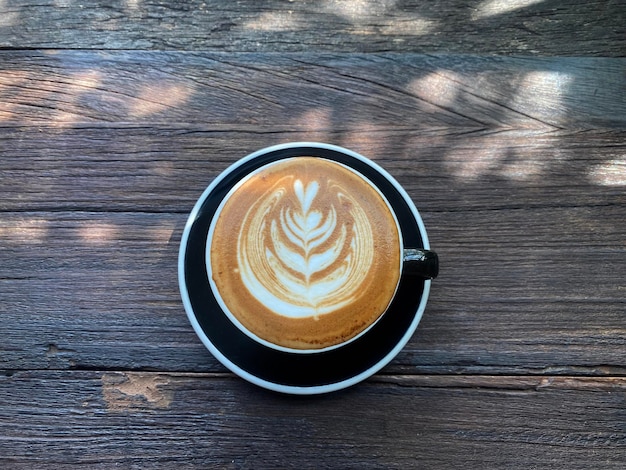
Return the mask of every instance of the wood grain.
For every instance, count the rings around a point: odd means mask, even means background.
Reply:
[[[623,242],[624,204],[593,207],[561,207],[508,210],[449,211],[423,214],[434,246],[442,260],[441,276],[433,283],[431,299],[417,335],[386,371],[433,373],[518,373],[531,371],[607,375],[623,373],[626,331],[623,323],[626,252]],[[5,212],[0,222],[0,280],[4,300],[0,306],[4,340],[0,346],[0,368],[15,369],[159,369],[185,371],[224,371],[195,337],[179,299],[176,270],[179,240],[187,214],[124,212]]]
[[[366,382],[351,390],[322,397],[286,397],[269,393],[227,376],[216,375],[113,372],[23,372],[0,378],[0,417],[4,423],[0,441],[0,461],[6,468],[64,468],[75,465],[97,468],[144,466],[149,460],[151,468],[169,468],[182,465],[186,468],[409,468],[526,468],[585,469],[600,464],[605,469],[623,469],[626,432],[623,426],[626,385],[625,378],[581,379],[562,380],[550,377],[490,377],[458,378],[453,376],[412,378],[388,377]],[[29,395],[28,403],[19,399]]]
[[[420,129],[445,128],[476,130],[499,128],[548,131],[614,128],[624,129],[626,122],[626,59],[496,57],[405,54],[221,54],[165,52],[4,51],[0,55],[0,122],[55,126],[60,130],[84,123],[181,123],[215,127],[268,126],[278,130],[300,125],[313,129],[358,130],[373,131],[381,127]]]
[[[623,372],[625,249],[622,236],[626,217],[624,164],[626,104],[622,75],[626,61],[598,59],[524,59],[404,55],[303,55],[281,56],[125,52],[106,55],[74,51],[58,53],[4,52],[6,73],[0,76],[4,122],[0,134],[1,212],[0,284],[7,300],[0,305],[7,342],[0,347],[2,367],[9,369],[154,369],[184,371],[224,371],[195,338],[181,307],[176,284],[176,254],[186,216],[205,187],[222,169],[256,148],[287,141],[319,140],[346,146],[375,159],[403,184],[421,211],[443,266],[423,322],[415,338],[386,371],[397,373],[519,373],[538,372],[609,375]]]
[[[51,1],[13,0],[0,3],[0,46],[11,48],[164,49],[279,52],[323,51],[344,52],[441,52],[446,53],[596,56],[623,56],[626,51],[624,43],[626,18],[624,1],[570,1],[565,4],[556,0],[524,0],[511,2],[495,0],[373,1],[348,2],[333,0],[318,2],[285,2],[278,0],[224,2],[217,0],[193,0],[184,2],[143,0],[123,1],[94,1],[87,4],[71,1]]]
[[[475,0],[312,2],[191,0],[183,2],[140,0],[77,2],[73,0],[0,0],[0,468],[392,468],[623,469],[626,465],[626,244],[626,47],[626,6],[623,1]],[[221,170],[253,150],[282,142],[309,140],[344,145],[374,159],[400,181],[420,210],[442,265],[419,329],[404,350],[380,373],[348,390],[319,397],[291,397],[269,393],[227,373],[195,336],[179,300],[176,271],[178,248],[186,217],[201,192]]]
[[[156,125],[151,127],[125,125],[103,126],[81,125],[61,130],[48,126],[8,126],[0,129],[0,169],[2,176],[0,211],[133,211],[187,213],[213,178],[238,159],[259,148],[284,142],[319,140],[348,147],[375,160],[403,184],[421,212],[438,212],[523,209],[528,208],[623,206],[625,131],[614,130],[545,132],[524,130],[496,130],[470,131],[454,128],[419,129],[386,127],[374,128],[365,123],[362,129],[337,130],[329,122],[323,127],[300,125],[281,130],[267,126],[238,126],[234,129],[190,125],[186,128]]]

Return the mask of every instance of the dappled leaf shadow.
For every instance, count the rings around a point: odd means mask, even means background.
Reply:
[[[489,0],[437,0],[426,2],[415,0],[355,0],[351,1],[327,0],[316,2],[283,2],[279,0],[243,0],[234,5],[218,0],[194,0],[183,2],[164,2],[149,0],[96,1],[85,4],[76,0],[58,0],[31,5],[20,0],[1,0],[0,5],[0,47],[116,49],[171,49],[264,52],[279,51],[410,52],[622,56],[625,12],[620,2],[580,2],[565,6],[557,0],[514,0],[505,2]]]
[[[610,357],[591,343],[605,327],[604,341],[622,345],[621,288],[614,279],[624,277],[623,221],[626,178],[624,64],[623,59],[502,57],[476,54],[498,52],[553,53],[577,49],[569,33],[591,10],[607,27],[603,36],[593,24],[582,36],[593,35],[583,54],[614,53],[615,6],[580,5],[578,15],[559,16],[558,2],[447,2],[415,2],[293,3],[293,9],[256,6],[238,17],[227,2],[210,3],[211,12],[195,1],[184,5],[139,1],[83,8],[71,0],[40,8],[50,14],[48,26],[6,0],[0,25],[0,43],[7,47],[77,47],[99,50],[8,50],[0,52],[0,173],[2,189],[0,236],[7,246],[5,269],[25,277],[32,268],[46,288],[61,285],[57,308],[35,290],[23,295],[53,320],[40,319],[50,340],[63,333],[80,346],[86,365],[121,364],[215,370],[198,342],[188,346],[192,334],[181,316],[175,277],[176,247],[170,242],[199,195],[219,172],[244,155],[265,146],[287,141],[312,140],[344,145],[376,160],[403,184],[422,213],[434,247],[442,256],[442,275],[434,287],[429,309],[416,338],[391,368],[430,371],[507,371],[544,366],[567,357],[572,364],[619,363],[615,346]],[[106,330],[108,319],[127,319],[127,310],[138,317],[125,325],[130,351],[116,352],[116,336],[103,346],[111,358],[98,358],[87,329],[71,333],[56,318],[75,310],[87,324]],[[179,355],[169,359],[164,352],[144,354],[146,346],[169,342]],[[101,51],[119,48],[182,48],[188,52],[140,51]],[[145,327],[136,341],[137,323],[158,317],[158,328]],[[579,244],[598,248],[573,255],[570,248]],[[61,13],[73,15],[77,25],[67,26]],[[554,305],[571,305],[571,319]],[[555,17],[560,28],[541,30]],[[19,301],[19,286],[11,285],[11,293]],[[189,52],[212,47],[223,52]],[[101,312],[103,320],[88,317],[93,311]],[[456,50],[474,55],[452,55]]]

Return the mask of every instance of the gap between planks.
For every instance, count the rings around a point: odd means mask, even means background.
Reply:
[[[599,391],[626,391],[626,369],[623,375],[604,376],[544,375],[537,374],[519,375],[496,375],[484,374],[478,375],[440,374],[375,374],[363,383],[390,385],[415,388],[458,389],[463,388],[523,391],[528,390],[538,391],[545,389]],[[28,376],[32,379],[42,375],[49,378],[67,379],[73,376],[79,379],[116,376],[123,378],[141,377],[146,378],[165,378],[176,381],[207,380],[219,381],[230,380],[244,380],[229,372],[181,372],[130,370],[108,370],[104,369],[92,370],[81,369],[71,370],[51,370],[47,369],[13,370],[8,369],[0,372],[0,380],[16,379]]]

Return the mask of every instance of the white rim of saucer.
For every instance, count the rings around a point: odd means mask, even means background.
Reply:
[[[279,384],[262,379],[244,370],[234,363],[227,357],[209,340],[196,318],[185,282],[185,257],[189,235],[192,227],[205,201],[226,176],[239,167],[263,154],[281,150],[299,147],[309,147],[325,149],[346,154],[365,163],[375,169],[391,183],[406,202],[418,226],[424,249],[430,249],[427,233],[421,217],[414,203],[403,187],[398,183],[394,177],[378,164],[356,152],[337,145],[308,141],[281,144],[260,149],[236,161],[216,177],[204,191],[195,204],[188,218],[181,238],[178,261],[178,276],[179,288],[183,304],[188,318],[195,332],[205,346],[219,362],[240,377],[258,386],[274,391],[288,394],[305,395],[321,394],[340,390],[356,384],[370,377],[391,362],[406,345],[415,332],[425,309],[429,295],[431,280],[425,280],[421,300],[411,323],[405,333],[392,350],[377,363],[360,373],[347,379],[335,383],[307,387]]]

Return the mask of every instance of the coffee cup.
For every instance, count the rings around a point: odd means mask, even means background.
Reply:
[[[212,353],[232,371],[258,385],[288,393],[320,393],[344,388],[376,372],[397,354],[413,333],[425,307],[431,279],[438,275],[438,257],[429,247],[424,225],[410,198],[393,177],[375,163],[348,149],[320,143],[293,143],[263,149],[239,160],[215,179],[199,199],[190,216],[182,238],[179,260],[179,280],[183,302],[195,331]],[[369,349],[376,351],[360,358],[350,356]]]

